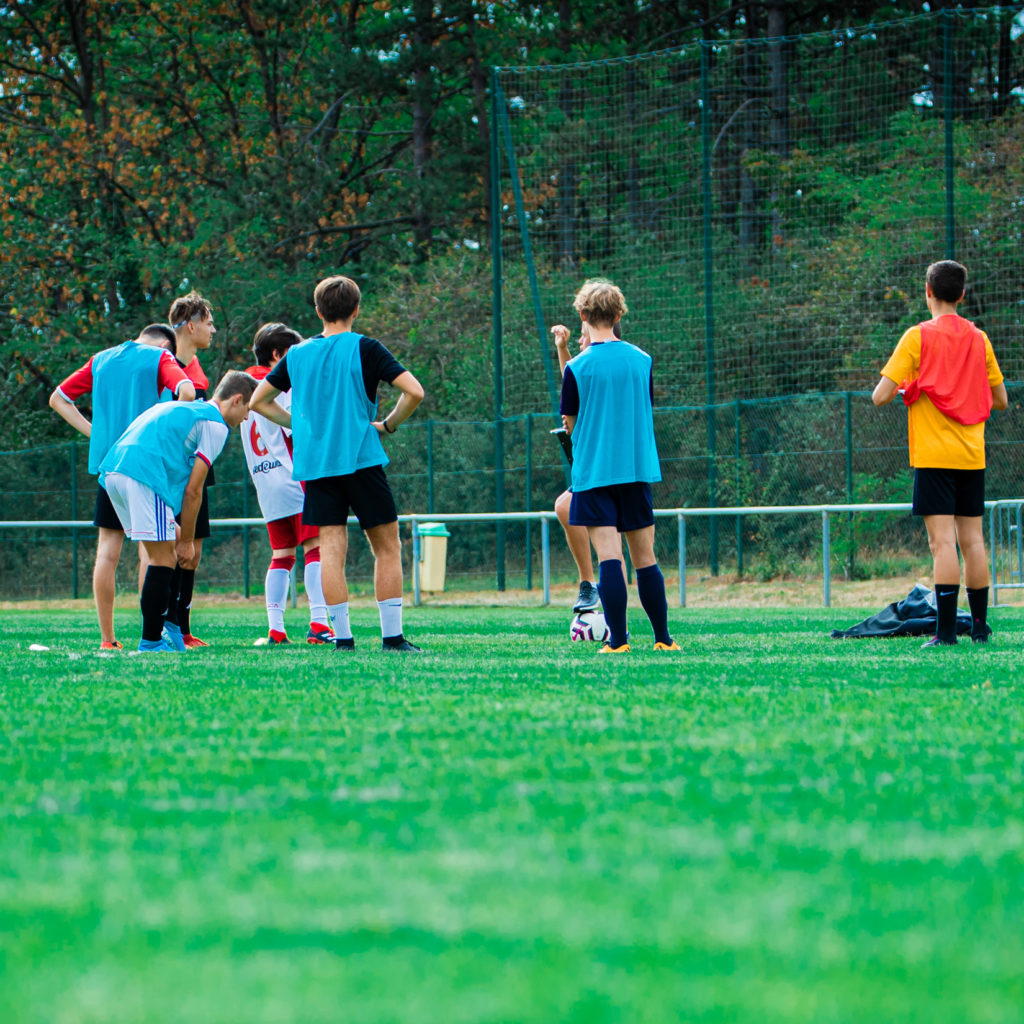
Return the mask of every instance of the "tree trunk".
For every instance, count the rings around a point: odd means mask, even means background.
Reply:
[[[412,96],[413,102],[413,155],[416,184],[416,200],[414,235],[417,257],[424,260],[428,257],[433,235],[433,224],[429,194],[432,165],[434,155],[432,121],[434,109],[433,84],[433,73],[431,69],[431,46],[433,35],[434,4],[429,0],[417,0],[414,5],[413,56]]]

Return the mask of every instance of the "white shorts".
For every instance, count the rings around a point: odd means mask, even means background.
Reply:
[[[106,475],[105,488],[128,538],[135,541],[176,541],[175,529],[176,524],[173,510],[146,485],[123,474],[112,472]]]

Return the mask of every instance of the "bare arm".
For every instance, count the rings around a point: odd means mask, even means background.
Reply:
[[[562,422],[564,427],[571,437],[577,417],[573,416],[562,415]]]
[[[87,438],[91,436],[91,422],[87,420],[74,403],[65,398],[58,388],[51,393],[49,400],[50,407],[73,428]]]
[[[885,376],[882,375],[872,394],[872,400],[875,406],[880,406],[885,405],[892,401],[898,390],[898,383]]]
[[[405,371],[391,382],[392,386],[398,389],[401,393],[397,402],[389,414],[381,420],[374,423],[375,428],[381,433],[393,433],[412,413],[422,400],[424,396],[424,390],[418,380],[409,372]]]
[[[566,365],[571,357],[568,346],[569,332],[568,328],[561,324],[552,326],[551,332],[554,337],[555,346],[559,364],[560,373],[564,375]]]
[[[1004,382],[991,388],[992,393],[993,409],[998,410],[1005,410],[1008,406],[1008,395]]]
[[[264,380],[260,382],[252,396],[249,405],[251,410],[264,416],[269,420],[279,425],[291,429],[291,414],[277,403],[275,399],[281,392]]]
[[[188,481],[186,485],[180,519],[181,525],[175,545],[175,551],[179,564],[188,569],[196,567],[194,539],[196,521],[203,496],[203,486],[207,476],[209,467],[203,459],[196,458]]]
[[[194,401],[196,397],[195,387],[191,381],[184,381],[179,386],[175,395],[179,401],[188,402]]]

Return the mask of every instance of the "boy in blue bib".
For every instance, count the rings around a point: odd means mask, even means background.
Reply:
[[[561,397],[561,416],[573,440],[572,491],[569,524],[586,527],[600,563],[598,589],[611,636],[600,652],[618,654],[630,652],[626,620],[627,590],[620,555],[620,534],[625,536],[636,572],[639,599],[653,626],[656,650],[678,650],[667,629],[667,604],[664,581],[654,553],[654,522],[651,484],[662,479],[654,434],[652,360],[646,352],[616,337],[614,328],[627,310],[622,291],[609,281],[591,280],[577,293],[574,305],[590,337],[588,348],[565,365]]]
[[[382,440],[396,431],[424,397],[423,387],[380,342],[351,330],[359,312],[360,290],[352,279],[338,275],[319,282],[314,292],[314,302],[324,332],[290,348],[260,383],[251,401],[252,410],[293,432],[293,478],[305,482],[303,523],[319,527],[323,593],[332,622],[336,651],[352,651],[355,645],[349,619],[349,597],[345,571],[348,517],[354,513],[371,546],[375,561],[374,584],[381,625],[383,650],[418,653],[421,649],[404,638],[402,619],[403,580],[397,510],[383,469],[388,461]],[[388,416],[377,419],[377,387],[384,380],[401,393]],[[284,391],[291,391],[290,411],[274,400]]]
[[[238,428],[248,415],[248,403],[257,384],[254,378],[237,370],[226,373],[209,401],[161,403],[138,416],[110,449],[100,465],[100,481],[107,491],[127,536],[142,543],[149,559],[140,597],[143,627],[139,651],[185,651],[186,647],[180,629],[164,619],[171,599],[172,579],[176,565],[193,570],[197,559],[194,530],[209,467],[221,452],[232,428]]]
[[[75,429],[89,438],[89,473],[98,474],[100,463],[112,445],[136,417],[159,400],[162,390],[189,403],[196,398],[195,388],[164,346],[175,335],[169,326],[157,323],[146,326],[136,339],[97,353],[59,385],[50,396],[50,406]],[[115,650],[123,648],[114,633],[114,605],[116,589],[116,571],[124,540],[123,529],[108,495],[103,486],[98,486],[93,524],[98,528],[96,555],[93,573],[93,590],[101,636],[100,649]],[[90,392],[92,396],[92,420],[87,420],[74,402]]]

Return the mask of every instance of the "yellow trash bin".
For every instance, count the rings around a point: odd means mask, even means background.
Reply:
[[[420,523],[418,529],[420,541],[420,589],[431,592],[444,591],[445,579],[447,540],[450,535],[444,523]]]

